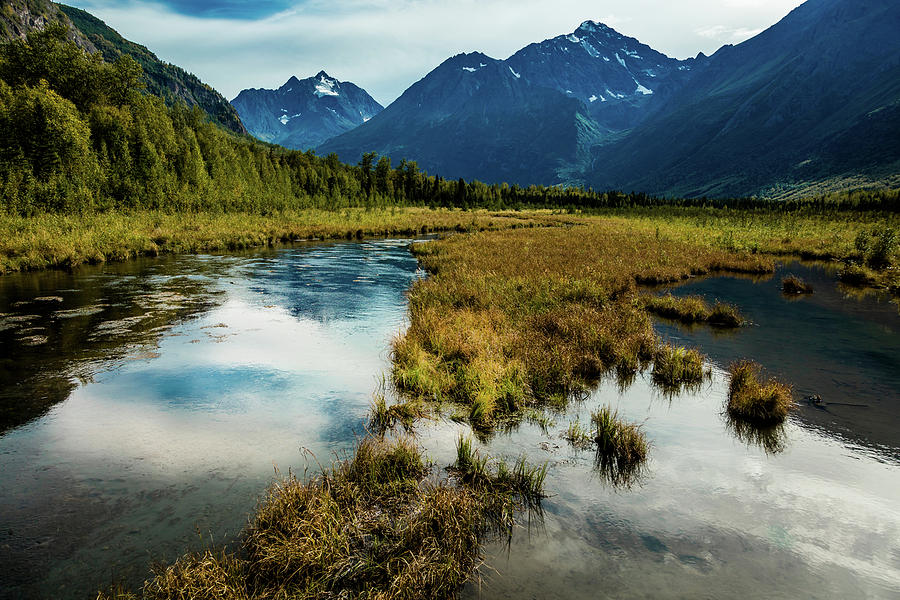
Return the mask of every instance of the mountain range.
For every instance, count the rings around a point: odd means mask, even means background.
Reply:
[[[394,159],[411,158],[431,172],[492,182],[590,185],[596,188],[636,189],[659,195],[722,196],[773,194],[779,191],[882,180],[897,181],[900,168],[900,5],[895,0],[809,0],[772,27],[738,46],[724,46],[712,56],[677,61],[600,23],[586,21],[572,33],[527,46],[504,61],[478,53],[462,54],[446,60],[370,121],[319,146],[318,153],[336,152],[344,161],[353,162],[370,150]]]
[[[231,103],[195,76],[160,60],[145,47],[127,40],[87,12],[45,0],[7,0],[0,8],[0,39],[15,39],[54,20],[66,23],[77,45],[110,61],[127,54],[143,66],[146,89],[171,104],[181,101],[204,110],[213,121],[238,134],[251,133],[264,141],[324,154],[334,153],[351,165],[371,150],[394,160],[414,159],[420,168],[447,178],[477,179],[490,183],[582,185],[599,189],[635,190],[662,196],[758,196],[779,197],[873,185],[900,186],[900,2],[893,0],[808,0],[773,26],[742,44],[724,46],[712,55],[677,61],[596,21],[585,21],[575,31],[526,46],[503,61],[476,52],[449,57],[384,109],[361,88],[322,72],[305,80],[292,77],[277,90],[244,89]]]
[[[261,140],[295,149],[306,150],[314,147],[369,120],[383,110],[382,106],[378,103],[364,90],[349,82],[342,82],[321,71],[316,76],[301,80],[292,77],[278,89],[248,89],[241,91],[232,103],[250,133]]]

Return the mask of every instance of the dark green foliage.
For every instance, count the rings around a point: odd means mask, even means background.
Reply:
[[[898,239],[896,231],[889,227],[882,227],[869,231],[861,231],[855,239],[855,247],[857,251],[869,267],[879,269],[889,266],[892,262],[892,258],[898,247]]]
[[[59,5],[60,10],[70,19],[75,28],[83,34],[99,51],[103,58],[109,62],[115,62],[124,57],[129,57],[138,63],[143,69],[143,78],[148,92],[164,99],[167,105],[172,106],[178,103],[186,103],[189,107],[197,106],[206,112],[214,121],[237,133],[246,132],[235,110],[222,95],[201,81],[195,76],[174,65],[163,62],[145,47],[127,40],[100,20],[85,11],[69,6]]]
[[[662,200],[643,194],[628,194],[559,187],[490,185],[475,181],[444,180],[421,171],[415,162],[403,160],[394,168],[389,159],[368,152],[358,166],[343,165],[334,154],[321,159],[312,152],[293,151],[237,136],[209,121],[204,111],[181,103],[167,107],[162,99],[142,92],[144,79],[139,64],[124,55],[111,64],[85,52],[68,39],[64,26],[52,24],[42,31],[32,31],[25,40],[16,40],[0,46],[0,212],[15,215],[32,215],[47,212],[83,213],[110,210],[154,209],[170,212],[215,211],[272,214],[280,211],[313,208],[334,210],[356,206],[371,208],[387,206],[478,207],[491,209],[543,207],[595,210],[669,205],[813,212],[864,209],[900,211],[900,191],[865,191],[774,205],[762,200]]]

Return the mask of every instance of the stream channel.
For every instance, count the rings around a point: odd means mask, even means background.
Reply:
[[[389,366],[389,342],[406,324],[405,290],[422,274],[408,250],[409,239],[299,245],[244,254],[180,256],[0,277],[0,598],[94,598],[97,589],[122,581],[138,587],[154,561],[171,562],[184,552],[234,542],[267,485],[279,474],[311,472],[348,452],[362,433],[371,395]],[[486,453],[549,463],[543,514],[523,515],[511,538],[489,540],[480,577],[461,591],[464,598],[900,598],[900,319],[897,306],[878,296],[851,297],[835,284],[835,274],[824,267],[794,263],[765,280],[727,277],[696,279],[671,291],[734,302],[753,324],[730,334],[658,321],[659,334],[679,343],[698,346],[711,358],[712,378],[698,389],[669,397],[656,390],[645,373],[624,389],[610,380],[547,424],[528,423],[478,442]],[[624,418],[641,423],[652,444],[649,464],[640,479],[616,487],[596,469],[592,452],[572,449],[560,434],[575,417],[587,424],[591,410],[610,403]],[[724,367],[741,357],[751,357],[793,385],[800,409],[780,428],[759,435],[734,427],[721,412],[727,389]],[[468,427],[448,421],[420,423],[417,436],[438,469],[454,461],[456,437]],[[777,287],[782,274],[791,270],[813,283],[815,294],[798,299],[783,298]],[[804,395],[820,395],[820,404],[804,403]]]

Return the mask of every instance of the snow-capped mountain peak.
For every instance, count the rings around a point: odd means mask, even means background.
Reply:
[[[324,71],[320,71],[316,76],[316,81],[314,94],[321,99],[324,96],[339,96],[340,84],[338,80],[329,77]]]
[[[383,108],[362,89],[350,82],[342,82],[322,70],[314,76],[301,80],[294,76],[276,90],[258,89],[243,90],[232,102],[251,134],[263,140],[305,150],[316,146],[326,140],[361,124],[380,112]]]

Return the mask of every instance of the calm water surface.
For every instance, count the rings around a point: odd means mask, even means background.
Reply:
[[[241,256],[180,257],[84,270],[0,278],[0,408],[0,598],[90,597],[93,590],[118,578],[140,582],[151,559],[171,560],[187,550],[235,538],[275,470],[306,468],[305,447],[323,462],[351,446],[361,427],[376,379],[386,367],[388,342],[405,323],[404,291],[418,274],[403,241],[314,246]],[[779,296],[777,280],[707,279],[676,288],[675,293],[699,293],[737,303],[755,325],[727,336],[660,323],[663,335],[701,346],[712,360],[713,378],[698,390],[666,399],[641,375],[625,390],[608,381],[545,429],[528,424],[481,442],[489,453],[550,462],[543,516],[524,519],[512,538],[488,544],[483,578],[462,591],[467,598],[900,598],[900,477],[897,402],[900,375],[897,307],[875,299],[846,299],[826,271],[793,265],[817,287],[814,296],[791,302]],[[826,405],[805,407],[784,426],[761,438],[733,428],[721,413],[726,390],[721,364],[750,355],[794,383],[797,394],[820,393]],[[625,418],[641,422],[653,445],[648,470],[629,487],[614,487],[595,469],[592,453],[572,450],[559,434],[578,415],[584,423],[600,404],[613,404]],[[452,462],[461,425],[438,422],[419,426],[420,441],[439,467]]]
[[[121,578],[140,584],[152,560],[173,560],[187,549],[230,540],[240,531],[275,469],[301,471],[311,462],[300,449],[308,449],[324,464],[351,445],[359,432],[378,376],[385,368],[389,341],[401,328],[405,318],[405,291],[418,273],[405,240],[314,246],[253,255],[181,257],[79,270],[74,274],[55,272],[0,278],[6,329],[1,333],[3,432],[0,450],[0,598],[89,598],[100,587]]]

